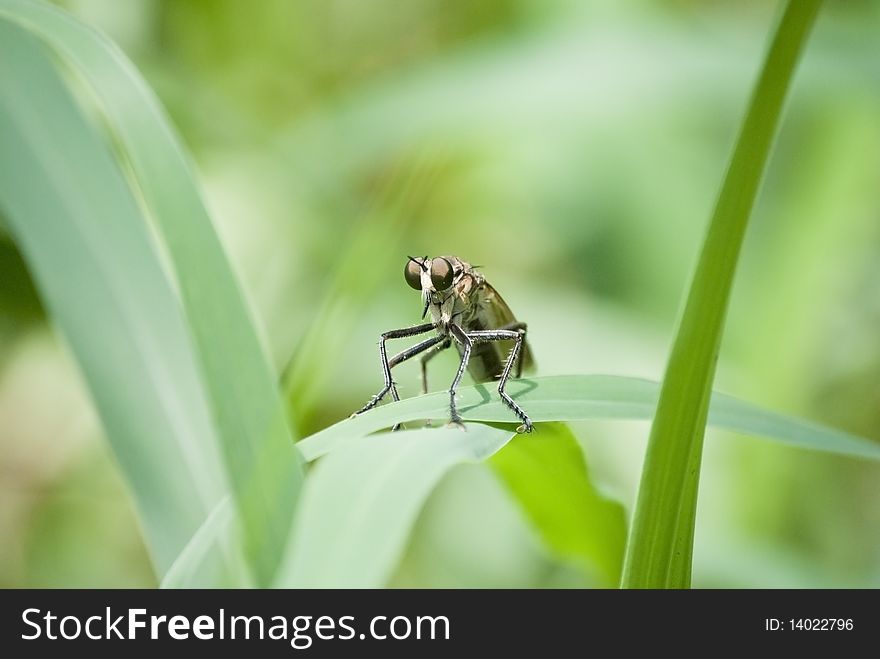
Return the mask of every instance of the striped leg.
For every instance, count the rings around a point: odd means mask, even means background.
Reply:
[[[467,367],[471,354],[473,342],[467,333],[456,325],[449,325],[449,331],[453,338],[463,345],[463,349],[462,356],[458,370],[449,390],[450,402],[450,420],[449,425],[457,426],[463,430],[465,429],[457,409],[455,398],[456,390]]]
[[[498,392],[504,402],[520,419],[522,423],[517,429],[518,433],[532,432],[533,426],[531,420],[525,412],[505,391],[505,387],[510,375],[514,362],[516,362],[522,348],[526,332],[524,328],[514,330],[493,330],[469,332],[467,336],[473,344],[488,341],[516,340],[516,342],[507,359],[499,381]]]
[[[526,340],[527,324],[519,321],[515,321],[497,328],[500,330],[522,330],[523,342]],[[520,378],[522,374],[523,362],[523,358],[526,351],[520,348],[519,353],[519,359],[517,360],[516,373],[515,378]]]
[[[355,416],[375,407],[390,390],[392,392],[392,396],[395,401],[400,399],[391,375],[392,361],[395,365],[442,341],[444,337],[440,335],[431,338],[396,356],[392,360],[388,359],[385,345],[387,340],[419,335],[435,329],[431,322],[413,327],[388,331],[381,335],[379,344],[381,365],[383,370],[384,384],[382,389],[375,395],[360,409],[351,416]]]

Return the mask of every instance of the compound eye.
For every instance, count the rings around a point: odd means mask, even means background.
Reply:
[[[448,289],[453,284],[453,268],[449,261],[441,257],[437,257],[432,260],[431,267],[431,279],[435,290],[440,291]]]
[[[421,266],[416,260],[411,259],[406,263],[404,274],[407,284],[412,288],[421,291]]]

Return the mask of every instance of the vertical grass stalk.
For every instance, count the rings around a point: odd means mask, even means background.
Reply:
[[[25,28],[52,49],[62,66],[76,71],[82,82],[81,91],[92,95],[107,130],[130,174],[126,185],[135,188],[143,217],[153,222],[155,248],[168,256],[165,272],[176,285],[198,370],[199,382],[209,407],[211,425],[234,492],[245,550],[259,586],[270,584],[286,542],[304,472],[278,391],[277,378],[263,352],[247,304],[201,198],[189,160],[154,93],[124,54],[104,36],[49,4],[27,0],[0,0],[0,17]],[[92,224],[116,218],[114,227],[120,223],[117,213],[101,214],[93,202]],[[22,63],[22,57],[8,58],[7,67]],[[125,274],[127,283],[136,274],[131,267]],[[90,301],[96,298],[95,292],[84,286]],[[51,217],[62,223],[66,214],[57,213]],[[118,289],[124,282],[112,281]],[[108,333],[116,326],[101,328]],[[218,494],[209,509],[216,506]]]
[[[822,0],[789,0],[778,24],[747,111],[706,236],[670,356],[650,437],[625,561],[622,588],[685,588],[690,586],[694,526],[702,449],[709,401],[731,288],[746,227],[766,164],[792,75]]]

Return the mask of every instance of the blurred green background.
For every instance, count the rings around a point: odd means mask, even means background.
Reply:
[[[301,437],[340,419],[361,405],[382,384],[375,344],[380,332],[417,322],[421,304],[401,277],[406,254],[454,254],[481,266],[528,329],[540,374],[603,373],[661,378],[681,296],[777,9],[776,2],[625,0],[263,0],[257,3],[213,0],[71,0],[57,3],[114,39],[153,85],[193,156],[214,221],[255,311],[265,346],[280,375]],[[827,2],[801,65],[740,265],[716,388],[773,408],[880,440],[880,60],[877,56],[880,4]],[[135,517],[74,361],[48,323],[17,249],[2,235],[0,246],[0,586],[155,586]],[[880,586],[880,467],[710,432],[704,456],[693,581],[696,587]],[[469,465],[455,469],[431,497],[392,585],[517,587],[588,586],[580,572],[551,558],[488,470]],[[647,437],[647,423],[575,423],[596,481],[632,509]],[[453,354],[432,362],[431,388],[443,387],[455,369]],[[417,365],[406,364],[397,377],[403,396],[418,392]]]

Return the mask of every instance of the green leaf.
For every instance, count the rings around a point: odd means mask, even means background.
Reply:
[[[399,559],[416,518],[429,494],[447,471],[459,463],[482,461],[509,442],[512,432],[473,423],[466,432],[453,428],[409,430],[348,443],[319,462],[307,476],[286,557],[275,584],[280,587],[379,587],[385,584]]]
[[[213,587],[230,587],[250,585],[250,575],[239,545],[236,541],[237,537],[235,508],[230,497],[225,497],[208,516],[166,572],[160,584],[160,588],[196,588],[209,584]],[[227,566],[234,569],[234,576],[227,581],[221,581],[210,576],[216,574],[212,565],[221,557]]]
[[[196,351],[198,363],[243,524],[248,555],[262,584],[268,583],[281,555],[302,479],[301,459],[291,447],[292,440],[276,383],[253,326],[246,303],[202,201],[187,158],[155,96],[123,53],[108,39],[51,6],[26,0],[0,0],[0,12],[29,27],[79,70],[93,90],[109,124],[129,160],[135,181],[170,259]]]
[[[656,408],[659,389],[659,383],[637,378],[597,375],[572,375],[541,377],[509,381],[507,390],[524,408],[534,421],[569,421],[593,419],[652,419]],[[756,405],[723,394],[713,393],[708,422],[716,427],[743,434],[772,439],[796,447],[880,461],[880,443],[803,420],[763,409]],[[438,392],[382,405],[354,418],[343,420],[297,443],[305,458],[310,461],[333,451],[342,443],[390,427],[395,423],[427,419],[448,420],[448,393]],[[474,421],[516,423],[510,410],[500,401],[494,388],[478,385],[459,388],[459,408],[464,419]]]
[[[517,436],[488,461],[491,466],[505,484],[547,546],[559,556],[577,565],[589,579],[604,587],[616,587],[619,583],[627,532],[626,516],[622,505],[600,494],[590,480],[582,450],[571,431],[563,424],[537,424],[534,434]]]
[[[163,574],[228,489],[204,392],[180,306],[152,245],[146,225],[126,183],[103,142],[81,114],[53,66],[46,49],[22,27],[0,16],[0,204],[13,236],[29,266],[45,304],[76,355],[138,509],[151,556],[158,573]]]
[[[793,72],[822,0],[789,0],[769,50],[742,127],[709,227],[671,352],[648,445],[627,553],[623,587],[688,587],[690,583],[695,516],[703,440],[712,386],[734,275],[747,224],[769,154]]]

